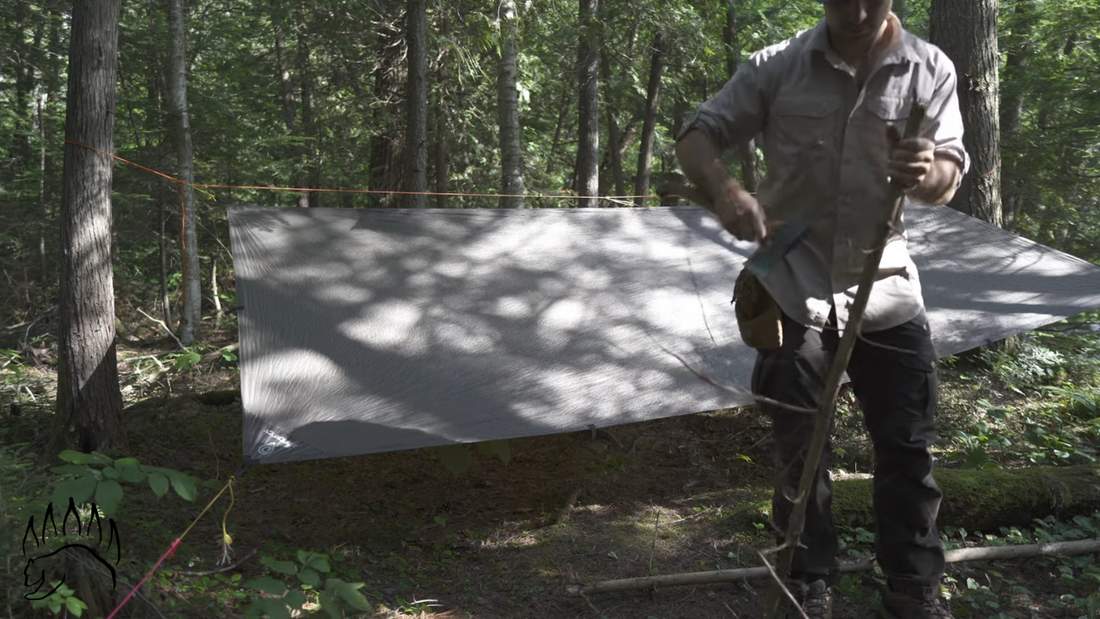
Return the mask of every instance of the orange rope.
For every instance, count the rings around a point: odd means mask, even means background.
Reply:
[[[1001,159],[1000,157],[994,167],[987,172],[983,174],[976,177],[977,178],[984,178],[988,176],[998,169],[1001,164]]]
[[[299,192],[322,192],[368,194],[389,194],[465,197],[506,197],[539,198],[590,199],[620,199],[624,200],[642,198],[659,200],[660,196],[651,195],[639,196],[632,195],[622,196],[597,196],[591,197],[566,194],[507,194],[485,193],[437,192],[421,192],[378,190],[287,187],[273,186],[247,186],[220,184],[210,184],[190,183],[133,162],[113,154],[76,142],[66,140],[66,143],[86,148],[149,172],[181,185],[181,202],[182,198],[182,187],[189,186],[195,188],[218,189],[244,189]]]

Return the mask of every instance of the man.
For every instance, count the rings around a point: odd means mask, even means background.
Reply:
[[[753,376],[753,392],[794,407],[817,408],[825,374],[849,315],[867,249],[876,244],[890,205],[891,184],[903,188],[910,204],[947,204],[969,167],[957,97],[955,68],[941,50],[905,31],[891,11],[891,0],[823,0],[826,18],[817,27],[753,55],[712,100],[705,102],[683,128],[676,146],[683,173],[712,197],[722,227],[741,240],[766,241],[767,222],[801,220],[811,232],[759,281],[781,311],[782,342],[778,348],[761,346]],[[874,507],[877,521],[877,558],[888,578],[883,604],[894,618],[951,618],[939,593],[945,558],[935,522],[942,493],[932,478],[933,462],[929,449],[935,438],[936,362],[916,269],[907,251],[903,223],[899,218],[885,251],[847,372],[875,447]],[[832,513],[827,449],[809,498],[806,525],[788,577],[808,617],[830,618],[838,545]],[[813,426],[813,416],[780,406],[765,406],[772,419],[777,455],[777,479],[773,517],[780,530],[786,528]],[[720,153],[755,136],[762,136],[768,173],[756,200],[727,175]],[[928,107],[919,138],[900,138],[914,100]]]

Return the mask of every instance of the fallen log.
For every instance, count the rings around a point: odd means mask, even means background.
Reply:
[[[674,586],[717,584],[771,577],[767,567],[756,567],[725,570],[674,574],[603,581],[584,585],[567,585],[566,592],[571,595],[581,596],[591,594],[616,592]],[[1100,552],[1100,539],[1092,539],[1055,543],[989,547],[964,548],[946,551],[946,563],[1018,559],[1039,556],[1076,556]],[[840,573],[850,573],[871,570],[875,564],[874,560],[867,560],[857,563],[845,564],[840,567]]]
[[[1033,467],[1017,469],[935,469],[934,477],[944,494],[937,522],[939,527],[962,527],[972,531],[997,532],[1001,527],[1030,526],[1034,520],[1054,516],[1063,520],[1078,515],[1090,515],[1100,509],[1100,464],[1064,467]],[[872,503],[872,479],[850,479],[834,482],[834,514],[839,524],[872,530],[874,523]]]

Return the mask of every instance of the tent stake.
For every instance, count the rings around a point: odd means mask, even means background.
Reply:
[[[584,585],[568,585],[565,591],[571,595],[578,596],[662,587],[727,583],[766,578],[771,578],[766,567],[733,569],[673,574],[602,581]],[[1057,556],[1064,557],[1100,553],[1100,539],[1092,539],[1053,543],[955,549],[946,552],[946,563],[1018,559],[1039,556]],[[871,570],[875,564],[873,558],[858,563],[841,565],[839,569],[840,573],[853,573]]]

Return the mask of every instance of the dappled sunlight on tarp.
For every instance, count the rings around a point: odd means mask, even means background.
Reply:
[[[448,444],[566,432],[746,404],[754,352],[741,344],[730,300],[734,281],[754,245],[736,242],[700,208],[475,210],[309,209],[231,206],[229,210],[240,315],[241,385],[245,419],[245,456],[261,463],[344,456]],[[1100,268],[1011,235],[945,208],[922,208],[907,213],[910,236],[940,354],[950,354],[1100,306]],[[723,390],[698,377],[692,369],[741,392]]]

